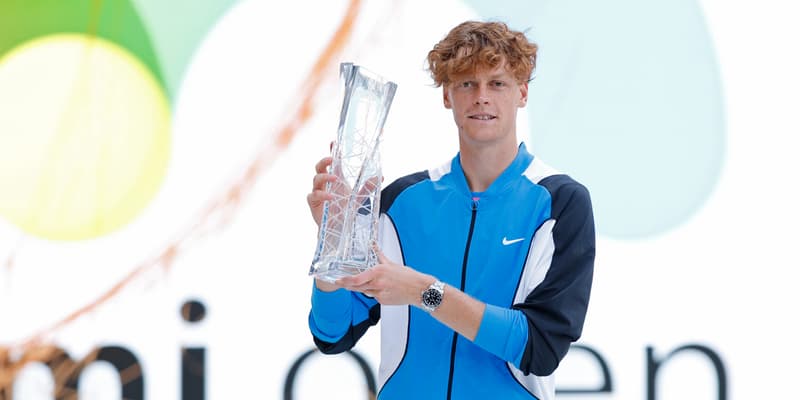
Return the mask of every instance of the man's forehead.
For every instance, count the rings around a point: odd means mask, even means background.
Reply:
[[[474,79],[478,77],[494,79],[501,78],[513,78],[513,74],[509,69],[506,63],[503,62],[494,67],[483,65],[476,66],[471,70],[460,73],[457,73],[452,76],[452,80]]]

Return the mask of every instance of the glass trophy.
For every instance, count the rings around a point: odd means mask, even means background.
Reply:
[[[360,66],[343,62],[340,66],[340,78],[344,85],[344,96],[336,140],[333,146],[330,173],[337,176],[337,180],[326,185],[326,192],[334,194],[334,199],[325,202],[318,235],[318,242],[309,275],[331,282],[341,277],[358,274],[377,264],[377,256],[374,249],[376,243],[380,205],[380,195],[382,179],[379,146],[384,124],[397,87],[395,83],[386,80]]]

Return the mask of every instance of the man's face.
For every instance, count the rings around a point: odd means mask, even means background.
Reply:
[[[516,119],[517,109],[526,106],[528,86],[527,82],[520,84],[507,69],[504,62],[492,69],[484,68],[465,74],[452,77],[451,82],[444,87],[444,104],[446,108],[452,109],[455,122],[458,128],[461,141],[470,144],[487,144],[508,141],[516,145]]]

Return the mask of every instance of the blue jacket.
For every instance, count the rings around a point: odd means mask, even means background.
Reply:
[[[433,276],[487,304],[475,341],[462,337],[415,306],[381,306],[372,298],[342,289],[329,293],[314,289],[309,324],[318,348],[325,353],[337,353],[350,349],[369,327],[381,320],[381,361],[378,377],[380,399],[555,399],[553,373],[573,342],[580,337],[590,295],[595,249],[595,233],[590,198],[587,189],[566,175],[560,174],[532,156],[522,143],[512,164],[482,193],[471,193],[461,167],[459,155],[441,167],[400,178],[382,191],[379,244],[388,258]]]

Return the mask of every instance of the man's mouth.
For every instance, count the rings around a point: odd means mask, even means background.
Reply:
[[[496,117],[492,115],[486,114],[477,114],[473,115],[468,116],[468,118],[486,121],[495,119]]]

